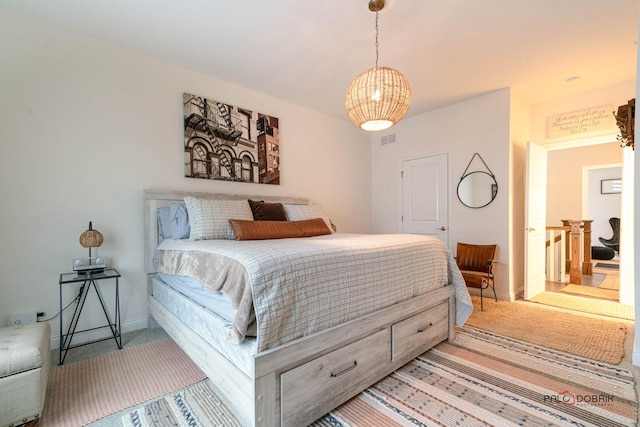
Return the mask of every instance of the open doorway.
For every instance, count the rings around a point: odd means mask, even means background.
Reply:
[[[591,227],[591,255],[593,267],[592,286],[604,287],[608,289],[619,289],[620,248],[622,205],[622,163],[612,164],[589,165],[583,167],[582,191],[583,217],[592,220]]]
[[[593,220],[593,229],[590,244],[584,245],[585,249],[591,246],[600,246],[599,237],[611,238],[612,230],[608,220],[616,215],[622,218],[624,214],[621,208],[620,195],[600,194],[600,181],[612,179],[622,180],[623,151],[617,141],[612,143],[583,146],[576,145],[569,148],[549,149],[546,154],[546,226],[561,226],[567,223],[562,220]],[[600,285],[606,275],[598,272],[599,276],[585,277],[584,285]],[[591,203],[597,203],[589,207],[590,189],[593,185],[584,180],[598,180],[598,197],[592,194]],[[525,283],[525,299],[535,298],[537,292],[531,292],[529,283]],[[624,253],[617,250],[614,256],[617,262]],[[586,170],[600,171],[590,178]],[[565,288],[565,282],[553,290],[559,291]],[[617,200],[604,199],[610,196]],[[525,261],[529,267],[530,261]],[[542,290],[538,285],[538,292]]]

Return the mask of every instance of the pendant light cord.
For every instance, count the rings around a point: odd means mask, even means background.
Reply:
[[[376,49],[376,58],[375,67],[378,68],[378,58],[379,54],[378,39],[378,11],[376,11],[375,29],[376,29],[375,45]]]

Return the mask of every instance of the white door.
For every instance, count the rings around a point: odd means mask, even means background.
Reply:
[[[402,178],[402,232],[406,233],[427,235],[439,238],[449,247],[449,231],[448,222],[449,208],[448,185],[448,153],[422,157],[403,161],[401,170]]]
[[[547,165],[547,149],[532,142],[527,142],[526,180],[526,195],[525,224],[524,228],[525,236],[525,270],[524,298],[528,300],[545,291],[546,233],[546,187]]]

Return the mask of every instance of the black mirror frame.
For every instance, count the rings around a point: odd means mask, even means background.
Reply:
[[[457,186],[456,193],[459,201],[465,206],[473,209],[477,209],[485,207],[492,203],[495,199],[497,195],[498,191],[498,185],[494,175],[491,173],[483,171],[473,171],[468,173],[467,173],[461,177],[459,182]],[[493,180],[493,184],[491,184],[491,198],[486,204],[479,206],[471,206],[467,204],[461,199],[460,194],[460,186],[464,180],[466,178],[476,173],[480,173],[488,175]]]

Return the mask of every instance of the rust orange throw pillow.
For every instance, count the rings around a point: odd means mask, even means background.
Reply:
[[[324,221],[320,218],[297,221],[256,221],[228,219],[233,230],[236,240],[259,240],[272,239],[309,237],[330,234],[331,232]]]

